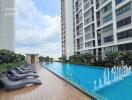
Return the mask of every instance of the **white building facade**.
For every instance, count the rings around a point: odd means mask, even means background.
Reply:
[[[73,1],[71,0],[61,0],[61,32],[62,46],[62,54],[64,57],[65,55],[68,60],[70,56],[74,55],[74,38],[73,34],[74,36],[73,31]]]
[[[13,51],[15,50],[15,0],[0,0],[0,49],[5,49]]]
[[[68,27],[73,29],[71,33],[73,33],[73,38],[74,42],[71,42],[70,45],[73,43],[73,48],[69,48],[73,50],[74,48],[74,53],[72,54],[78,54],[86,52],[92,53],[92,54],[96,55],[97,59],[103,59],[105,56],[105,52],[124,51],[132,51],[132,0],[73,0],[72,6],[73,6],[72,10],[69,10],[69,14],[71,12],[73,13],[73,17],[68,18],[66,15],[65,17],[69,20],[73,19],[73,27]],[[70,39],[72,37],[67,37],[66,40]],[[64,0],[67,1],[72,1],[72,0]],[[67,7],[64,8],[67,9]]]

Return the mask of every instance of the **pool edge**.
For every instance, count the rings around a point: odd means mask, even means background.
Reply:
[[[59,78],[66,82],[80,91],[91,98],[93,99],[91,100],[107,100],[107,99],[100,96],[95,93],[94,94],[90,92],[88,92],[83,89],[79,86],[74,85],[74,84],[67,80],[65,78],[58,75],[56,73],[44,66],[41,66],[44,68]]]

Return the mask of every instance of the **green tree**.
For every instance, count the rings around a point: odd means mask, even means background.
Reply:
[[[70,55],[69,62],[74,63],[86,64],[90,64],[93,63],[93,62],[95,58],[95,56],[89,53],[81,53],[83,54],[78,54],[71,56]]]
[[[59,58],[59,61],[63,62],[67,62],[66,57],[65,55],[61,55],[63,56]]]
[[[40,62],[53,62],[53,58],[51,58],[48,56],[46,57],[40,56],[39,59]]]

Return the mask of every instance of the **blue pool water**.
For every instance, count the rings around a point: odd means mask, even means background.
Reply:
[[[75,86],[76,86],[84,91],[101,100],[105,99],[108,100],[132,100],[132,94],[131,96],[132,90],[132,75],[129,75],[131,76],[125,78],[125,79],[114,84],[104,88],[97,91],[94,91],[94,81],[100,79],[98,78],[103,78],[103,76],[104,68],[103,68],[88,66],[73,64],[67,64],[55,62],[53,63],[47,63],[43,65],[45,67],[56,74],[63,78],[67,80]]]

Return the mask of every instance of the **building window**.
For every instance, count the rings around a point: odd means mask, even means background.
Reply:
[[[76,23],[79,24],[82,20],[82,10],[80,11],[79,12],[76,16]]]
[[[86,34],[85,36],[85,40],[91,39],[89,38],[91,37],[90,34]]]
[[[131,51],[132,49],[132,43],[129,44],[119,45],[118,48],[119,51]]]
[[[113,24],[109,25],[105,27],[102,29],[103,33],[113,30],[113,25],[111,25]]]
[[[96,0],[96,5],[97,9],[106,2],[109,0]]]
[[[90,18],[89,18],[85,20],[84,24],[87,25],[89,22],[90,24]]]
[[[109,0],[102,0],[102,4],[103,4],[107,1]]]
[[[84,24],[87,25],[90,21],[90,10],[88,10],[84,15],[84,22],[85,20]]]
[[[130,10],[131,6],[130,3],[122,7],[116,11],[116,15],[118,16]]]
[[[103,18],[103,23],[105,23],[111,20],[112,20],[112,14],[110,14],[106,16]]]
[[[92,42],[86,42],[85,45],[86,49],[87,48],[92,46]]]
[[[104,7],[103,10],[104,13],[111,9],[112,8],[112,4],[110,3]]]
[[[83,0],[84,4],[89,0]]]
[[[89,26],[85,28],[85,34],[87,34],[90,30],[91,26]]]
[[[84,5],[84,10],[85,10],[90,6],[88,1],[87,4]]]
[[[116,0],[116,4],[118,4],[126,0]]]
[[[77,28],[77,35],[82,35],[83,33],[83,24],[80,24]]]
[[[83,1],[79,0],[76,2],[76,11],[80,10],[80,9],[82,6],[82,2]]]
[[[126,18],[117,22],[117,28],[119,28],[129,24],[131,24],[131,16],[130,16]]]
[[[118,40],[128,38],[132,37],[132,29],[130,30],[128,30],[123,32],[117,33],[117,36]]]
[[[77,40],[77,49],[79,50],[83,48],[83,37],[82,37],[78,39]]]
[[[112,42],[113,40],[113,35],[106,37],[104,37],[104,43],[108,42]]]

